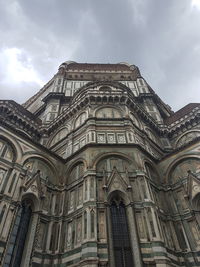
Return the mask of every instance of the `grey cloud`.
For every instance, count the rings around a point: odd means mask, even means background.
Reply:
[[[43,81],[47,82],[52,76],[63,61],[72,60],[79,62],[117,62],[126,61],[137,65],[146,79],[159,96],[176,110],[189,102],[199,102],[200,94],[198,89],[200,82],[198,73],[200,68],[200,35],[198,27],[200,23],[200,10],[191,9],[191,1],[187,0],[166,1],[150,0],[146,1],[134,0],[117,1],[113,0],[84,0],[69,1],[61,0],[48,0],[38,1],[15,0],[6,2],[0,2],[1,17],[0,32],[2,43],[0,49],[16,47],[23,50],[31,59],[31,64]],[[6,98],[6,91],[13,90],[11,97],[20,102],[24,101],[39,89],[39,85],[33,83],[8,84],[8,90],[1,84],[0,98]],[[25,93],[17,97],[18,87]],[[22,64],[26,64],[26,59],[23,55],[20,59]],[[1,66],[0,68],[0,74],[4,74]]]

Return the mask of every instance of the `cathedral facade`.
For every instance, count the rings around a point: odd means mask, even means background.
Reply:
[[[71,62],[64,62],[50,81],[35,95],[22,105],[10,100],[0,100],[0,266],[6,267],[49,266],[70,266],[139,267],[200,266],[200,103],[190,103],[175,113],[162,101],[141,75],[137,67],[128,63],[108,64],[91,64]]]

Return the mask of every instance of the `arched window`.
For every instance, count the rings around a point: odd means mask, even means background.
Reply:
[[[111,218],[112,230],[113,246],[115,265],[115,267],[132,267],[134,266],[133,261],[133,259],[129,235],[130,237],[128,226],[126,212],[125,206],[122,200],[117,198],[114,198],[111,202],[110,208]]]
[[[8,248],[3,267],[20,267],[26,239],[28,231],[30,219],[31,219],[32,211],[31,205],[32,203],[28,200],[24,200],[26,201],[23,201],[22,205],[19,209],[16,217],[14,225],[12,230],[10,239],[8,244]]]

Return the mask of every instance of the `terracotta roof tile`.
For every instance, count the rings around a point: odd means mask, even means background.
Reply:
[[[68,69],[81,70],[91,70],[95,71],[112,70],[117,71],[115,70],[124,71],[131,71],[130,66],[123,64],[105,64],[87,63],[72,63],[68,65]]]
[[[166,125],[169,125],[178,120],[190,112],[196,107],[200,107],[200,103],[191,103],[187,105],[182,108],[176,112],[171,116],[166,119],[165,122]]]

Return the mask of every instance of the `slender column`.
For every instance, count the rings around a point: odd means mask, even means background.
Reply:
[[[144,266],[143,265],[142,263],[140,250],[138,237],[137,234],[136,224],[135,215],[134,213],[131,205],[128,205],[126,208],[128,222],[130,235],[131,237],[130,241],[131,243],[132,251],[134,259],[134,262],[135,266],[140,267]]]
[[[108,239],[109,253],[110,263],[110,267],[115,267],[114,256],[113,244],[113,240],[112,240],[110,232],[111,233],[112,233],[111,218],[110,209],[108,205],[107,206],[107,217],[106,215],[107,221],[107,233],[109,233],[108,235]]]
[[[37,225],[38,217],[39,217],[37,213],[33,213],[32,219],[29,225],[30,226],[29,229],[28,238],[26,240],[25,246],[22,259],[21,266],[21,267],[25,267],[29,266],[31,256],[32,252],[34,239]]]
[[[50,247],[51,235],[53,222],[51,220],[48,224],[47,236],[46,245],[45,249],[47,253],[50,253]]]

